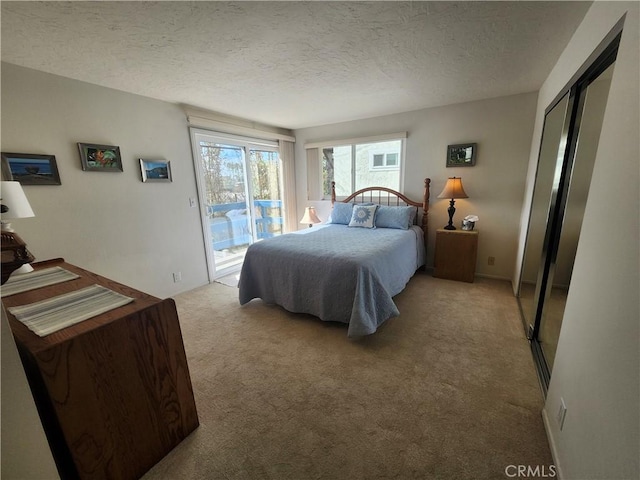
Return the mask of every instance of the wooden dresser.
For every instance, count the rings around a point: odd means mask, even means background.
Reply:
[[[136,300],[128,304],[42,337],[33,333],[7,311],[8,318],[47,437],[60,474],[63,479],[138,479],[195,429],[199,423],[176,307],[172,299],[161,300],[59,260],[35,263],[34,268],[58,266],[81,276],[77,279],[2,298],[5,308],[28,304],[97,284]]]

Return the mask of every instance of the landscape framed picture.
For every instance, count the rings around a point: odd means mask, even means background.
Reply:
[[[56,160],[54,155],[48,155],[17,153],[1,152],[2,174],[3,179],[17,181],[23,185],[61,185],[61,182],[57,166]]]
[[[139,159],[142,179],[143,182],[172,182],[172,175],[169,161],[161,160],[151,160]]]
[[[78,143],[82,167],[83,171],[122,172],[123,170],[119,146],[117,146],[83,143]]]
[[[449,145],[447,151],[446,167],[451,167],[474,166],[476,161],[477,147],[476,143]]]

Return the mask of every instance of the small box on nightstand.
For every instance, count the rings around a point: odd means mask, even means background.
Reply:
[[[477,257],[478,239],[478,231],[452,230],[438,229],[436,232],[436,240],[434,264],[434,277],[469,282],[474,282],[475,269]]]

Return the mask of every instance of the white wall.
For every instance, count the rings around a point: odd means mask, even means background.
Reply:
[[[330,202],[307,201],[307,165],[304,144],[319,141],[372,136],[407,131],[407,137],[404,193],[413,199],[422,199],[424,177],[431,177],[430,226],[427,265],[432,267],[435,236],[435,230],[447,225],[449,200],[437,198],[449,176],[462,177],[465,190],[470,198],[456,201],[455,222],[457,226],[466,215],[477,214],[480,219],[476,226],[480,233],[477,269],[477,274],[511,280],[517,251],[518,226],[522,205],[532,132],[535,117],[536,93],[531,93],[428,109],[357,121],[296,130],[296,175],[299,219],[306,205],[314,205],[323,220],[329,218]],[[475,167],[445,168],[447,145],[478,142],[478,155]],[[495,257],[495,265],[490,267],[487,263],[489,255]]]
[[[640,165],[638,134],[640,130],[639,34],[639,4],[635,2],[596,2],[589,11],[539,93],[535,131],[531,149],[527,193],[530,198],[545,108],[562,89],[621,17],[628,12],[614,71],[569,292],[550,385],[543,414],[556,463],[563,479],[640,479],[640,380],[639,309]],[[555,418],[562,397],[568,412],[561,432]],[[526,213],[521,223],[526,226]]]
[[[189,207],[189,197],[197,197],[188,130],[184,112],[176,105],[2,63],[2,151],[56,155],[62,186],[25,186],[24,190],[36,214],[35,218],[15,220],[13,225],[38,261],[62,256],[69,262],[156,296],[165,297],[208,283],[199,209]],[[116,145],[120,147],[124,173],[82,171],[76,142]],[[173,183],[142,183],[138,158],[170,160],[173,177]],[[182,272],[182,283],[173,283],[173,272]]]
[[[24,190],[36,214],[34,218],[14,220],[13,225],[38,260],[62,257],[74,264],[160,297],[168,296],[208,282],[198,209],[189,207],[189,197],[197,197],[185,114],[178,106],[2,63],[2,151],[56,155],[62,186],[25,186]],[[2,478],[54,479],[57,474],[3,310],[2,332]],[[101,143],[121,146],[124,173],[82,172],[76,142]],[[141,183],[139,157],[171,160],[174,183]],[[183,283],[173,283],[172,272],[182,271]]]

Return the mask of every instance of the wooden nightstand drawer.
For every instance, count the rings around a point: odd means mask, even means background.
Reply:
[[[477,257],[478,239],[478,231],[451,230],[439,229],[436,232],[436,240],[434,266],[434,277],[469,282],[474,282],[475,269]]]

